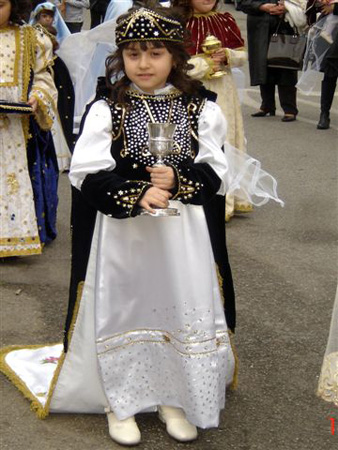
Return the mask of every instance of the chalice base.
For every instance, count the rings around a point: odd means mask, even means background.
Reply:
[[[147,210],[142,208],[142,209],[139,214],[139,215],[143,216],[147,215],[155,217],[163,217],[176,216],[180,216],[180,213],[178,209],[174,208],[154,208],[155,213],[152,213]]]
[[[215,72],[209,77],[214,78],[218,78],[222,77],[227,74],[227,72],[222,70]]]

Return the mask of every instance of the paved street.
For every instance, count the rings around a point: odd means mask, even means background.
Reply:
[[[227,393],[227,402],[219,428],[200,432],[199,440],[191,444],[178,444],[166,435],[164,427],[154,414],[141,415],[138,419],[143,438],[139,450],[173,450],[177,449],[220,450],[330,450],[338,447],[338,409],[316,397],[316,388],[327,339],[337,280],[337,195],[338,97],[334,103],[330,130],[320,131],[316,129],[319,112],[319,88],[312,96],[299,95],[299,119],[292,123],[282,123],[280,108],[276,117],[253,118],[249,115],[259,107],[259,89],[250,87],[247,74],[243,102],[243,111],[249,153],[260,160],[264,168],[277,178],[279,195],[285,200],[285,208],[272,203],[255,209],[253,213],[234,218],[227,227],[229,250],[237,294],[238,324],[236,342],[240,365],[238,390]],[[42,256],[26,257],[0,263],[1,295],[1,327],[2,345],[21,344],[40,344],[60,341],[66,311],[70,270],[70,235],[69,226],[70,192],[67,174],[62,174],[60,178],[58,225],[59,235],[55,242],[45,248]],[[28,402],[6,378],[1,375],[1,450],[109,450],[122,448],[110,440],[105,417],[100,415],[53,415],[41,422],[30,410]],[[245,35],[246,16],[227,5],[234,14]],[[331,417],[336,419],[335,435],[331,434]]]

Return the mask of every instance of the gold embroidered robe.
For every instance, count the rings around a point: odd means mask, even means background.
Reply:
[[[28,169],[26,145],[29,138],[29,116],[17,114],[0,114],[0,257],[36,254],[41,253],[41,248],[36,217],[32,187]],[[49,130],[53,123],[57,92],[52,78],[47,69],[52,65],[53,58],[50,46],[46,45],[46,36],[29,26],[11,25],[0,30],[0,99],[10,102],[27,102],[29,97],[34,96],[39,104],[35,117],[40,127],[44,130]]]

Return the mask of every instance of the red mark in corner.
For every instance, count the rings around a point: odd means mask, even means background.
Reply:
[[[335,433],[335,418],[331,417],[327,418],[330,420],[331,424],[331,435],[334,435]]]

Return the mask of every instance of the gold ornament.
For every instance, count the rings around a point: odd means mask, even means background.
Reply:
[[[208,35],[203,42],[201,46],[201,47],[203,51],[206,55],[211,55],[217,51],[218,50],[222,48],[222,44],[220,40],[216,37],[212,35]],[[210,75],[210,78],[218,78],[223,76],[226,75],[226,71],[222,70],[219,70]]]

